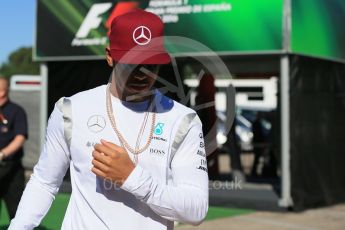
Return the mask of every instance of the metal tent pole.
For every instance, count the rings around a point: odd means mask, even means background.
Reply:
[[[46,63],[42,63],[40,66],[41,82],[41,86],[40,105],[40,146],[42,150],[45,138],[45,134],[47,125],[47,120],[48,120],[47,116],[48,106],[48,67]]]
[[[289,207],[293,205],[293,202],[291,196],[291,188],[290,153],[290,114],[289,91],[290,84],[289,86],[290,68],[289,57],[288,53],[291,49],[291,0],[284,0],[283,19],[283,48],[286,52],[281,56],[280,65],[280,91],[281,99],[280,97],[281,109],[281,173],[281,198],[279,201],[279,206],[284,207]]]
[[[281,187],[282,185],[281,192],[281,198],[279,201],[279,206],[284,207],[288,207],[292,206],[291,190],[290,153],[290,120],[289,87],[289,56],[286,54],[281,57],[281,74],[280,78],[281,84],[280,82],[281,98],[281,156],[282,154],[281,160],[282,179]]]

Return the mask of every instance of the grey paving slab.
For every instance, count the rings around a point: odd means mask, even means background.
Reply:
[[[249,214],[227,218],[223,218],[209,221],[206,221],[199,226],[179,225],[174,229],[179,230],[192,230],[196,229],[203,230],[345,230],[345,204],[340,204],[334,206],[316,209],[314,209],[299,213],[289,212],[257,212]]]

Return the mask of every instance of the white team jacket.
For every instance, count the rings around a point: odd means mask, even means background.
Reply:
[[[208,178],[201,122],[194,111],[164,96],[157,90],[155,95],[156,111],[156,117],[155,130],[151,144],[147,150],[139,155],[139,163],[127,179],[121,188],[101,179],[91,172],[93,145],[103,139],[120,145],[119,141],[112,128],[106,112],[106,85],[74,95],[69,98],[63,98],[58,101],[49,119],[45,144],[38,163],[27,185],[16,214],[15,218],[11,221],[10,230],[18,230],[31,229],[39,225],[41,221],[48,211],[69,166],[72,185],[72,193],[62,226],[66,230],[99,230],[114,229],[128,230],[143,229],[154,230],[173,229],[173,220],[198,225],[204,218],[208,209]],[[148,107],[148,102],[136,103],[123,102],[113,96],[112,100],[115,118],[120,130],[131,146],[135,145],[140,126],[144,117],[144,110]],[[151,121],[150,115],[141,143],[141,147],[146,142]],[[129,152],[130,158],[134,156]]]

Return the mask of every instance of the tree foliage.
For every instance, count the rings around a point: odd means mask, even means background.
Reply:
[[[5,77],[9,78],[13,75],[17,74],[32,75],[39,75],[39,63],[35,62],[33,62],[32,57],[32,47],[23,47],[16,50],[9,55],[8,61],[3,64],[0,68],[0,74]]]

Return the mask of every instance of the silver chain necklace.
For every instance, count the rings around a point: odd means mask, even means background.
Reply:
[[[130,146],[121,133],[117,127],[113,110],[111,99],[110,87],[111,83],[109,83],[107,87],[106,94],[106,100],[107,114],[109,118],[111,125],[117,136],[120,142],[121,146],[125,148],[129,151],[134,154],[134,157],[133,162],[136,166],[138,162],[138,154],[139,154],[146,150],[149,146],[153,137],[154,126],[155,122],[156,116],[155,112],[152,112],[153,107],[154,103],[154,101],[151,97],[149,108],[145,113],[144,119],[137,138],[136,145],[134,149]],[[148,118],[148,116],[151,111],[152,113],[152,119],[150,131],[148,139],[145,145],[141,148],[139,148],[140,146],[141,139],[143,135],[146,125]]]

